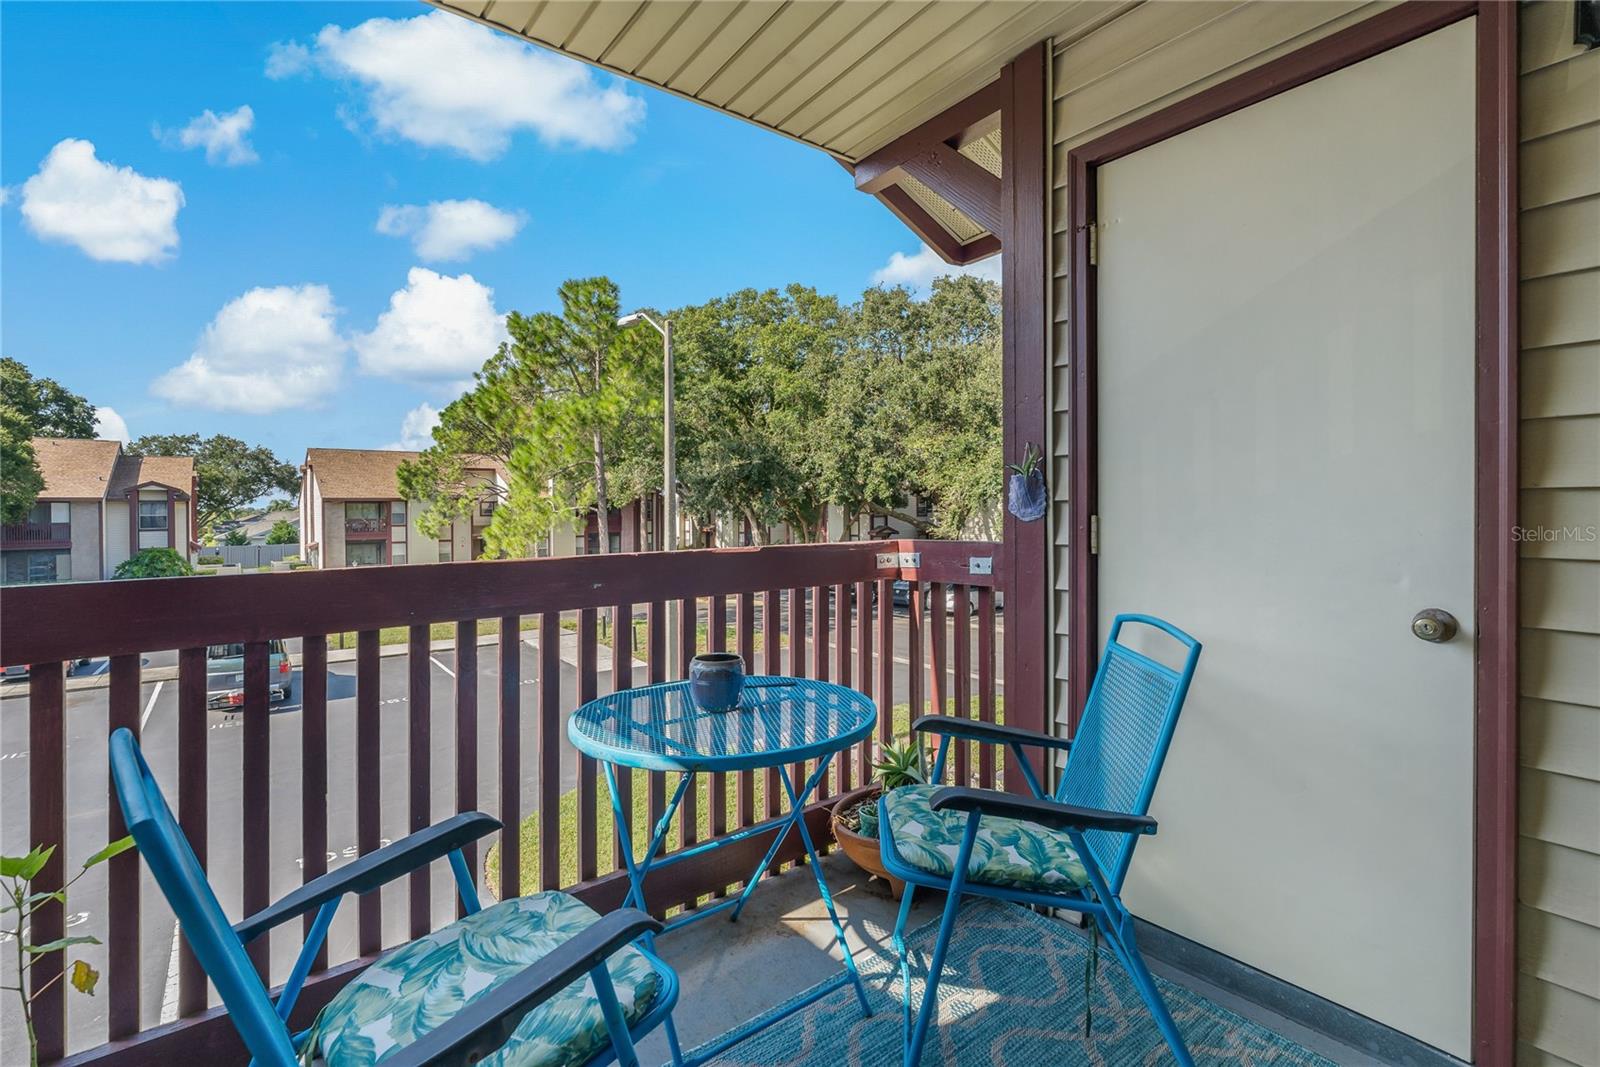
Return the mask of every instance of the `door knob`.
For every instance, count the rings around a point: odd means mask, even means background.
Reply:
[[[1458,632],[1459,626],[1455,617],[1445,610],[1430,608],[1418,612],[1411,621],[1411,629],[1416,638],[1433,643],[1444,643],[1450,641]]]

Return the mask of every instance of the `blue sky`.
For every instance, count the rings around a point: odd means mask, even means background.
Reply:
[[[931,252],[822,153],[664,94],[569,63],[420,5],[301,3],[0,4],[0,349],[119,414],[130,432],[229,432],[299,461],[306,446],[378,447],[415,439],[492,348],[504,311],[549,309],[562,279],[605,273],[621,284],[624,302],[670,308],[743,288],[802,282],[850,299],[879,278],[924,285],[933,271]]]

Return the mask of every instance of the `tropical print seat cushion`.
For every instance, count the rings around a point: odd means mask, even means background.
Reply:
[[[1089,879],[1068,834],[1015,819],[985,815],[980,822],[968,868],[969,882],[1048,892],[1064,892],[1088,885]],[[930,800],[938,786],[909,785],[884,793],[881,837],[905,864],[945,879],[953,875],[969,813],[960,811],[932,811]]]
[[[598,919],[598,914],[572,896],[558,892],[546,892],[499,902],[384,956],[341,989],[318,1018],[308,1043],[329,1067],[364,1067],[374,1064],[455,1016],[463,1007],[525,969]],[[501,1049],[480,1062],[487,1067],[575,1067],[609,1046],[609,1038],[591,978],[586,976],[530,1011]],[[647,958],[631,946],[614,953],[608,965],[621,1007],[630,1026],[647,1014],[661,987],[660,976]]]

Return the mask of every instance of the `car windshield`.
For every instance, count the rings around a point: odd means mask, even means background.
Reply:
[[[208,646],[207,654],[209,659],[240,658],[244,657],[244,643],[233,643],[231,644],[221,644]],[[270,654],[282,654],[284,650],[282,639],[274,639],[268,643]]]

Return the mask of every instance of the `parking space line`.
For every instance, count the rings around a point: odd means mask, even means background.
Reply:
[[[430,656],[430,661],[441,670],[451,677],[455,677],[455,672],[445,665],[435,656]]]
[[[164,681],[158,681],[154,687],[141,717],[139,725],[140,733],[142,734],[149,719],[157,699],[164,685]]]

